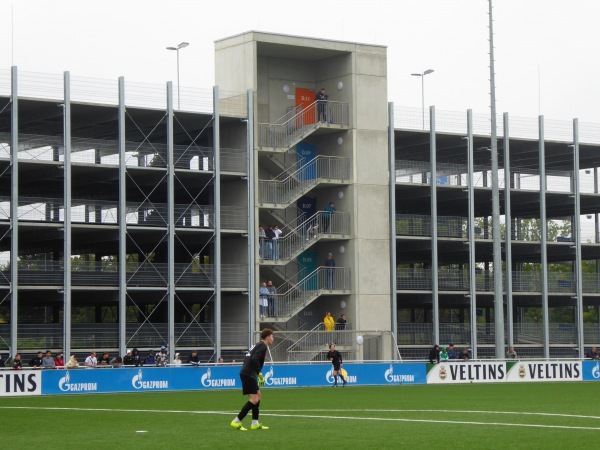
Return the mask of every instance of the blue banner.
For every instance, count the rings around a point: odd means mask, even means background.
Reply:
[[[239,377],[240,366],[199,366],[196,367],[92,369],[59,370],[42,372],[41,395],[95,393],[155,391],[206,390],[241,388]],[[408,364],[395,363],[391,364],[347,364],[343,366],[347,373],[348,385],[422,384],[426,383],[425,365],[420,363]],[[316,365],[266,365],[263,369],[266,389],[273,387],[306,387],[329,386],[335,383],[330,363]]]
[[[583,361],[583,381],[600,381],[600,361]]]

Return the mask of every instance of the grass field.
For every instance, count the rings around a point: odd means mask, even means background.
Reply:
[[[238,432],[228,426],[246,400],[239,390],[227,391],[16,397],[0,399],[1,449],[34,448],[43,449],[71,447],[80,449],[117,448],[175,448],[302,449],[331,448],[348,449],[417,448],[502,449],[527,448],[563,449],[592,448],[597,445],[600,428],[600,409],[598,405],[598,384],[579,382],[575,383],[524,383],[399,386],[328,388],[264,389],[260,420],[271,430]],[[243,421],[249,428],[250,415]]]

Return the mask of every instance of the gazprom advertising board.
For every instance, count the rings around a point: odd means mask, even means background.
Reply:
[[[197,366],[199,367],[165,368],[83,369],[43,371],[42,395],[65,394],[156,391],[199,390],[232,389],[241,388],[239,377],[240,366]],[[426,380],[424,364],[348,364],[343,366],[346,371],[349,385],[424,384]],[[263,369],[265,388],[275,387],[331,386],[335,382],[330,363],[316,365],[266,365]]]
[[[600,361],[584,361],[582,370],[583,372],[583,381],[600,381]]]

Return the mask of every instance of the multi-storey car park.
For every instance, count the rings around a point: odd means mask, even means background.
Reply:
[[[27,353],[48,349],[69,353],[103,350],[123,354],[127,348],[154,349],[167,344],[172,352],[199,349],[203,361],[240,359],[263,326],[277,329],[278,340],[272,350],[274,360],[321,360],[326,342],[335,341],[347,360],[424,359],[433,343],[468,347],[475,358],[495,357],[494,276],[502,274],[506,346],[514,345],[520,355],[530,357],[579,357],[586,347],[600,344],[599,214],[598,178],[600,127],[584,124],[501,117],[499,139],[502,271],[493,268],[490,124],[485,116],[407,109],[388,104],[386,47],[258,32],[249,32],[215,42],[216,87],[208,90],[142,85],[121,78],[113,81],[24,73],[15,68],[0,73],[0,350]],[[273,308],[263,319],[259,313],[259,286],[270,279],[277,288]],[[347,327],[327,333],[322,324],[326,312],[348,315]],[[259,238],[258,228],[277,224],[283,231],[276,245]],[[329,96],[322,110],[314,95],[324,86]],[[334,268],[324,266],[330,252],[337,263]],[[330,202],[335,202],[335,213],[323,211]]]

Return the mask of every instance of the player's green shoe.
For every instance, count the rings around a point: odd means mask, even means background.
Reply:
[[[251,430],[257,430],[261,429],[263,430],[267,430],[270,428],[268,427],[263,425],[259,423],[260,424],[255,425],[251,425]]]
[[[239,431],[247,431],[247,428],[243,427],[242,423],[240,422],[237,423],[234,421],[231,422],[231,427]]]

